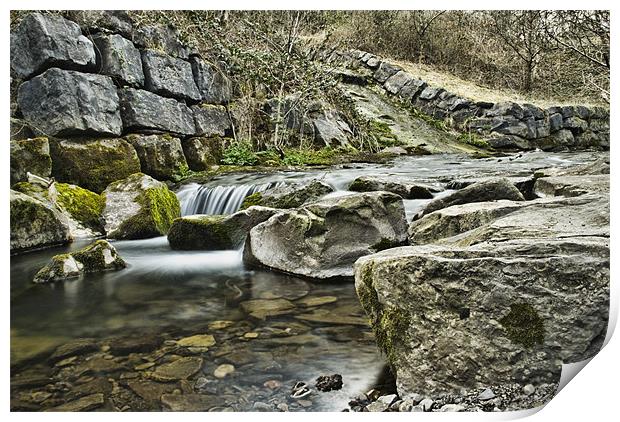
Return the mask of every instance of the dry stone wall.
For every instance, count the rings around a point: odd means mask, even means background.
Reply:
[[[387,94],[435,119],[442,120],[450,127],[459,131],[476,134],[486,140],[491,147],[501,150],[522,150],[537,149],[548,150],[609,149],[609,111],[601,106],[589,107],[577,105],[551,107],[544,109],[531,104],[520,104],[509,101],[496,103],[471,100],[452,93],[440,87],[433,86],[409,73],[401,67],[370,53],[358,50],[342,51],[326,51],[319,53],[320,59],[333,65],[356,69],[368,69],[372,75],[371,80],[383,88]]]
[[[165,25],[153,25],[136,28],[125,11],[76,11],[69,14],[70,20],[59,15],[43,13],[29,13],[11,32],[11,86],[16,90],[11,117],[11,140],[22,142],[14,151],[23,150],[27,138],[48,137],[52,151],[64,151],[63,141],[81,144],[90,155],[105,154],[97,160],[105,163],[107,151],[114,154],[114,160],[124,157],[128,165],[122,167],[135,171],[136,155],[140,158],[142,171],[155,177],[171,177],[174,172],[187,170],[187,162],[202,162],[212,143],[231,133],[231,122],[225,106],[232,98],[232,84],[224,69],[223,63],[210,62],[182,43],[174,29]],[[66,154],[62,154],[62,165],[52,165],[52,176],[59,178],[85,169],[78,153],[69,161]],[[110,148],[92,151],[93,140],[123,138],[122,151],[113,152]],[[25,179],[27,171],[41,171],[36,168],[26,168],[16,155],[13,182]],[[194,137],[207,138],[191,144],[205,147],[189,149],[198,157],[185,157],[180,142]],[[149,164],[154,157],[167,157],[177,160],[169,170]],[[147,135],[158,134],[156,138],[149,138],[148,148],[135,140],[135,134]]]

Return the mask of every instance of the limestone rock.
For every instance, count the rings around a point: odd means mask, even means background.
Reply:
[[[133,23],[126,10],[73,10],[68,12],[68,18],[77,23],[88,33],[100,33],[98,32],[120,34],[127,39],[131,40],[133,36]]]
[[[153,237],[167,234],[173,220],[180,216],[180,208],[178,200],[175,194],[171,192],[165,184],[141,173],[136,173],[124,179],[110,184],[103,193],[106,202],[103,214],[106,232],[109,238],[120,239],[137,239]]]
[[[382,62],[374,73],[373,78],[380,84],[384,84],[387,80],[398,72],[402,70],[402,68],[398,66],[391,64],[387,62]]]
[[[196,102],[200,101],[201,97],[193,78],[192,69],[190,63],[184,60],[167,55],[154,50],[145,50],[141,52],[144,71],[146,89],[159,95],[187,100]]]
[[[399,180],[393,177],[365,176],[360,176],[353,181],[349,187],[349,190],[359,192],[386,191],[394,193],[400,196],[404,199],[429,199],[433,198],[433,192],[440,191],[436,187],[419,183],[411,182],[404,180]]]
[[[182,217],[174,221],[168,234],[168,240],[172,249],[191,250],[225,250],[235,249],[242,245],[245,240],[246,236],[253,227],[265,221],[279,211],[275,209],[259,206],[253,206],[230,215],[195,215]]]
[[[183,357],[171,362],[159,365],[151,375],[154,380],[162,382],[167,382],[187,379],[194,375],[201,370],[203,363],[203,359],[199,357]]]
[[[196,85],[201,95],[202,101],[211,104],[225,104],[229,102],[232,96],[232,83],[224,71],[225,67],[223,63],[219,63],[218,66],[208,63],[199,57],[193,55],[190,59]]]
[[[327,279],[337,277],[351,277],[353,273],[352,264],[360,257],[384,249],[400,245],[406,241],[406,221],[402,199],[396,195],[385,192],[373,192],[326,199],[306,205],[298,209],[282,211],[265,222],[254,227],[247,238],[244,253],[244,262],[267,267],[275,270],[320,279]]]
[[[224,139],[217,137],[211,138],[199,137],[182,140],[182,147],[189,169],[196,171],[202,171],[207,170],[212,166],[217,165],[224,149]]]
[[[225,136],[227,131],[231,129],[231,122],[225,107],[221,106],[205,105],[203,105],[191,107],[194,117],[197,135],[209,137],[214,136]]]
[[[135,87],[140,87],[144,85],[144,76],[141,56],[139,50],[134,46],[132,42],[117,34],[111,35],[97,34],[92,38],[97,48],[97,67],[102,74],[109,76],[123,84]]]
[[[51,67],[58,67],[72,69],[85,69],[95,64],[95,54],[92,42],[81,33],[81,29],[77,24],[57,15],[45,15],[38,13],[33,13],[26,16],[11,33],[11,68],[19,78],[25,79],[42,72]]]
[[[196,130],[193,115],[189,107],[182,103],[172,98],[166,98],[148,91],[129,88],[122,88],[119,92],[122,119],[126,130],[143,131],[154,130],[176,133],[184,135],[195,135]]]
[[[52,169],[52,161],[50,155],[49,143],[47,138],[43,137],[27,139],[16,141],[11,141],[10,148],[10,181],[11,185],[21,181],[27,181],[27,173],[29,172],[42,177],[49,177]]]
[[[99,193],[103,191],[109,183],[126,177],[140,171],[140,162],[134,148],[128,143],[121,139],[86,139],[82,140],[56,140],[50,142],[50,151],[52,159],[52,174],[57,180],[81,186],[94,192]]]
[[[187,172],[188,166],[183,151],[181,142],[178,138],[167,135],[135,135],[130,135],[125,138],[135,149],[140,160],[142,172],[160,180],[170,180],[175,176]]]
[[[70,235],[68,226],[62,215],[55,210],[48,207],[42,202],[27,195],[13,190],[10,190],[10,245],[11,251],[28,249],[30,248],[64,244],[70,242]]]
[[[347,146],[349,142],[349,137],[353,134],[348,124],[339,116],[338,112],[332,109],[327,109],[319,112],[312,112],[310,115],[314,133],[314,138],[315,144],[322,146],[335,147],[339,146],[343,147]]]
[[[291,183],[262,192],[256,193],[247,197],[242,204],[242,209],[252,205],[260,205],[273,208],[294,208],[316,200],[334,191],[331,186],[317,179],[304,182]]]
[[[171,56],[185,59],[189,59],[189,52],[179,39],[178,31],[170,25],[156,24],[144,26],[135,31],[133,39],[136,45],[145,48],[162,51]]]
[[[609,192],[610,186],[610,176],[607,174],[601,174],[599,175],[565,175],[554,177],[547,177],[537,178],[533,189],[535,194],[540,197],[557,196],[564,196],[568,197],[577,196],[590,192],[598,192],[600,193]]]
[[[404,71],[399,71],[393,75],[386,80],[384,84],[385,89],[390,93],[394,95],[398,94],[402,89],[406,85],[410,83],[414,80],[414,77],[410,74]]]
[[[490,201],[504,199],[515,201],[525,201],[522,194],[509,179],[503,178],[499,178],[478,182],[466,187],[444,197],[435,199],[428,204],[422,212],[422,216],[446,207],[468,203]]]
[[[54,256],[48,264],[36,273],[33,281],[36,283],[48,283],[78,277],[86,273],[99,272],[113,270],[118,270],[126,267],[126,263],[118,254],[116,250],[110,243],[105,240],[99,240],[76,252]]]
[[[121,135],[123,126],[119,110],[119,98],[115,87],[111,78],[103,75],[89,74],[52,68],[19,86],[17,99],[19,107],[26,121],[36,129],[44,134],[53,136],[98,134],[99,135]]]
[[[97,408],[103,405],[105,401],[104,394],[102,393],[97,393],[82,397],[74,401],[69,402],[50,409],[50,411],[63,412],[72,412],[89,411]]]

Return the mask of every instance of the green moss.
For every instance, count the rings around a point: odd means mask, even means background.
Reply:
[[[509,339],[515,343],[520,344],[526,348],[531,348],[538,344],[542,344],[544,340],[544,324],[537,311],[530,305],[526,303],[518,303],[511,305],[509,313],[500,320],[500,322],[504,328]]]
[[[346,154],[348,151],[341,151],[328,147],[316,150],[312,149],[297,148],[285,149],[284,152],[284,158],[282,161],[284,165],[297,166],[306,166],[329,165],[334,164],[340,154]]]
[[[485,149],[490,147],[487,141],[481,138],[478,134],[471,132],[465,132],[460,134],[457,138],[458,141],[463,143]]]
[[[66,210],[75,219],[82,223],[86,226],[97,229],[101,229],[101,218],[103,210],[105,206],[105,199],[100,195],[80,187],[63,183],[55,183],[55,187],[58,194],[57,199],[58,204]]]
[[[12,189],[38,199],[48,199],[48,190],[41,186],[32,184],[28,182],[18,182],[12,186]]]
[[[402,144],[398,139],[396,135],[392,132],[390,127],[387,123],[377,120],[371,120],[369,123],[371,133],[377,138],[377,142],[382,146],[388,147],[400,145]]]
[[[240,208],[242,210],[246,209],[252,206],[259,205],[261,205],[263,197],[261,192],[257,192],[255,193],[247,196],[243,201]]]
[[[186,218],[179,218],[175,219],[168,233],[168,240],[172,249],[181,250],[220,250],[231,249],[237,246],[236,243],[237,236],[236,227],[230,224],[226,224],[228,217],[223,215],[211,215],[205,216]]]
[[[55,219],[51,210],[40,204],[29,200],[19,200],[17,201],[11,201],[10,212],[10,222],[11,232],[16,232],[24,226],[39,226],[55,222]]]

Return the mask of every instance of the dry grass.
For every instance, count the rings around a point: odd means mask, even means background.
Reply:
[[[547,108],[552,106],[569,105],[579,105],[592,106],[597,105],[607,107],[605,103],[595,103],[590,99],[576,97],[566,98],[539,98],[531,96],[509,89],[491,89],[463,79],[449,73],[438,70],[432,66],[393,59],[386,59],[390,62],[399,65],[414,76],[425,81],[430,85],[436,87],[440,87],[459,96],[476,101],[486,101],[490,102],[513,101],[519,103],[530,103],[543,108]]]

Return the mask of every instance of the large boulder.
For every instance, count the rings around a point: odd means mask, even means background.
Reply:
[[[27,181],[27,172],[43,177],[49,177],[52,169],[52,161],[50,155],[49,143],[47,138],[43,137],[28,139],[16,141],[11,141],[10,148],[10,181],[11,185],[21,181]]]
[[[94,34],[99,32],[120,34],[124,37],[131,40],[133,36],[133,23],[126,10],[73,10],[68,12],[68,18],[76,22],[88,33]]]
[[[349,190],[359,192],[382,191],[386,191],[394,193],[406,199],[429,199],[433,198],[433,193],[440,190],[433,186],[420,183],[412,182],[405,180],[400,180],[393,177],[369,176],[360,176],[353,181],[349,186]]]
[[[144,71],[146,89],[160,95],[170,97],[197,102],[202,98],[193,78],[192,68],[189,62],[184,60],[167,55],[154,50],[144,50],[142,53],[142,60]]]
[[[133,134],[126,137],[127,141],[131,143],[135,149],[140,160],[142,172],[161,180],[170,180],[176,175],[184,174],[188,171],[188,166],[183,151],[181,143],[179,139],[166,134],[162,135],[137,135]]]
[[[322,108],[317,111],[313,111],[309,113],[314,135],[314,143],[320,146],[337,147],[346,147],[349,143],[349,138],[352,134],[351,128],[340,116],[336,110],[326,108]]]
[[[95,52],[92,43],[87,37],[83,36],[80,28],[77,24],[57,15],[45,15],[38,13],[33,13],[26,16],[11,33],[11,68],[18,78],[25,79],[42,72],[51,67],[60,67],[70,69],[85,69],[95,64]]]
[[[194,117],[197,135],[209,137],[214,136],[224,136],[231,127],[231,123],[226,107],[204,104],[197,106],[192,106],[191,108],[194,114]]]
[[[208,63],[201,58],[193,55],[190,60],[195,82],[201,95],[202,101],[212,104],[226,104],[231,100],[233,90],[231,81],[225,73],[224,69],[225,67],[223,63],[219,63],[217,67],[215,65]]]
[[[147,131],[152,130],[176,133],[183,135],[194,135],[196,131],[193,114],[188,106],[174,99],[163,97],[148,91],[129,88],[122,88],[119,92],[122,119],[126,130],[135,131]]]
[[[246,197],[241,206],[242,209],[246,208],[253,205],[261,205],[266,207],[287,209],[288,208],[295,208],[309,202],[314,201],[334,191],[330,185],[317,179],[303,182],[291,183],[270,189],[264,192],[258,192]]]
[[[446,196],[434,200],[429,203],[422,212],[421,216],[450,206],[476,202],[483,202],[504,199],[514,201],[525,201],[523,195],[515,185],[508,178],[496,178],[475,183]]]
[[[168,234],[168,240],[172,249],[187,250],[225,250],[236,249],[241,246],[250,230],[255,226],[265,221],[279,211],[275,209],[258,206],[252,206],[245,210],[239,211],[231,215],[192,215],[179,218],[174,221]]]
[[[163,183],[141,173],[136,173],[124,179],[110,184],[103,193],[105,200],[105,207],[103,211],[103,215],[105,222],[105,230],[109,238],[120,239],[139,239],[166,235],[174,219],[180,217],[180,206],[176,195]]]
[[[218,137],[209,138],[203,137],[195,137],[182,140],[182,147],[189,169],[196,171],[202,171],[207,170],[212,166],[217,165],[223,153],[225,140]]]
[[[22,182],[13,185],[13,189],[28,195],[40,201],[48,207],[61,214],[68,227],[72,238],[90,238],[99,236],[103,234],[103,225],[102,212],[105,204],[102,196],[81,187],[74,185],[57,182],[42,185],[41,180],[33,180],[34,183]]]
[[[52,175],[59,181],[78,185],[97,193],[101,193],[109,183],[126,177],[140,171],[140,162],[134,148],[128,143],[121,139],[91,139],[89,140],[56,140],[50,142],[50,151],[52,159]]]
[[[178,31],[173,27],[169,25],[160,24],[144,25],[135,31],[133,39],[136,45],[145,48],[162,51],[171,56],[186,59],[190,58],[188,50],[179,39]]]
[[[122,269],[126,267],[126,263],[118,254],[115,248],[107,240],[99,240],[76,252],[66,254],[56,255],[51,259],[49,263],[39,270],[36,274],[33,280],[34,283],[47,283],[60,281],[81,276],[85,273],[99,272]]]
[[[10,190],[10,247],[11,251],[23,250],[27,249],[68,243],[71,240],[68,225],[62,215],[35,198],[17,191]]]
[[[418,393],[427,395],[458,394],[459,390],[513,382],[525,384],[554,383],[559,380],[562,363],[573,363],[590,358],[600,349],[606,332],[609,307],[609,197],[604,195],[590,194],[577,197],[535,201],[481,226],[444,240],[439,244],[398,248],[361,258],[355,265],[356,289],[363,307],[370,318],[379,345],[386,354],[396,377],[399,396],[404,397]],[[487,211],[501,210],[498,202],[491,207],[480,203],[471,205]]]
[[[111,35],[97,34],[92,38],[97,48],[97,67],[102,74],[110,76],[122,84],[136,87],[140,87],[144,85],[144,76],[141,56],[139,50],[134,46],[132,42],[116,34]]]
[[[108,76],[93,74],[89,74],[52,68],[19,86],[17,98],[19,107],[26,121],[37,130],[47,135],[55,136],[76,135],[121,135],[123,128],[119,106],[119,98],[112,79]]]
[[[344,196],[322,200],[296,209],[282,211],[251,230],[246,242],[244,252],[244,262],[253,265],[263,266],[279,271],[319,279],[329,279],[353,276],[353,263],[360,257],[384,249],[401,245],[406,242],[406,222],[403,202],[399,196],[386,192],[374,192]]]

